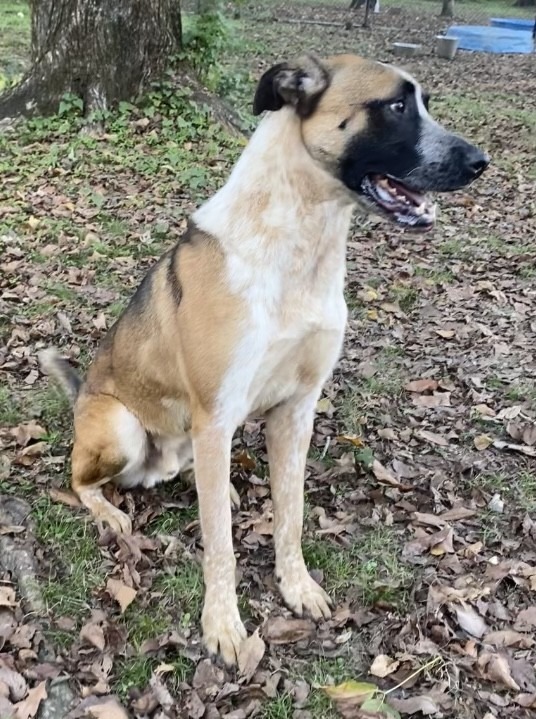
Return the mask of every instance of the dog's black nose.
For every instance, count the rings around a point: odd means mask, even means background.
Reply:
[[[468,172],[472,175],[471,179],[476,179],[483,173],[490,163],[490,157],[476,148],[472,148],[466,160],[466,167]]]

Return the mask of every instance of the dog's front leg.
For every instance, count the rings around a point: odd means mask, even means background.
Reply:
[[[212,654],[220,653],[226,664],[231,665],[236,662],[240,645],[247,635],[239,614],[235,582],[235,560],[233,548],[230,491],[230,462],[232,430],[224,429],[209,422],[204,424],[201,430],[193,431],[193,444],[195,475],[204,548],[203,568],[205,588],[205,595],[202,620],[204,642]]]
[[[308,612],[314,619],[328,618],[330,614],[330,599],[321,587],[309,575],[303,558],[301,544],[303,518],[305,465],[312,432],[317,393],[288,401],[272,410],[267,417],[266,432],[274,515],[275,571],[280,590],[287,605],[298,615]]]

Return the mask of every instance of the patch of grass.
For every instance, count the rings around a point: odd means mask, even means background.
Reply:
[[[55,426],[61,426],[66,419],[70,423],[72,420],[72,409],[66,396],[58,386],[51,381],[42,389],[34,393],[28,399],[29,408],[33,414],[39,416],[48,427],[53,431]]]
[[[261,707],[261,711],[259,715],[260,719],[292,719],[294,712],[292,698],[289,694],[282,694],[282,695],[269,701]]]
[[[304,542],[304,554],[308,568],[321,568],[324,572],[327,592],[340,596],[350,592],[355,593],[360,603],[369,606],[381,600],[386,601],[401,609],[406,605],[408,598],[408,588],[414,576],[409,566],[402,563],[399,559],[401,548],[395,533],[389,527],[378,527],[357,540],[346,550],[324,539]]]
[[[203,593],[203,579],[201,566],[193,560],[183,559],[171,570],[155,578],[154,589],[163,595],[159,602],[163,605],[172,607],[176,610],[182,610],[180,621],[181,626],[189,626],[192,621],[197,621],[200,615]]]
[[[158,600],[141,612],[139,607],[133,606],[128,608],[123,617],[123,622],[128,632],[128,639],[135,649],[139,650],[142,644],[149,639],[153,639],[163,634],[172,627],[172,619]]]
[[[499,493],[506,504],[506,511],[507,515],[513,511],[523,513],[536,511],[536,474],[528,471],[523,471],[518,474],[513,476],[507,476],[499,473],[485,474],[481,474],[473,478],[469,482],[469,486],[491,494]],[[494,514],[499,520],[501,515]]]
[[[0,425],[5,426],[13,426],[20,422],[22,418],[22,415],[19,404],[14,395],[12,395],[8,387],[4,385],[0,385]]]
[[[394,301],[398,303],[403,312],[410,312],[414,307],[418,301],[419,297],[419,291],[413,287],[400,285],[391,287],[390,294]]]
[[[53,295],[59,299],[65,302],[77,302],[79,299],[79,294],[73,289],[69,287],[59,283],[55,282],[47,282],[45,285],[47,292]]]
[[[175,508],[167,510],[151,521],[147,528],[147,534],[154,536],[158,534],[171,535],[176,535],[181,534],[186,526],[197,519],[199,515],[197,501],[190,506],[181,508]]]
[[[519,383],[511,384],[505,392],[505,396],[507,399],[515,402],[532,401],[536,399],[536,384],[532,383],[523,383]]]
[[[30,34],[30,15],[28,3],[21,0],[2,0],[2,5],[0,17],[0,91],[18,79],[23,72],[27,65]]]
[[[155,659],[142,656],[136,656],[136,657],[125,659],[119,662],[116,667],[113,686],[120,698],[126,699],[132,689],[137,689],[141,691],[146,687],[158,662]]]
[[[376,371],[372,376],[359,378],[351,389],[345,393],[339,410],[343,425],[345,431],[359,435],[366,418],[366,411],[369,403],[381,397],[392,398],[399,396],[403,388],[403,375],[401,371],[399,360],[405,355],[401,348],[394,346],[384,348],[371,361]]]
[[[422,277],[431,282],[437,284],[446,284],[454,281],[454,275],[449,269],[439,269],[432,267],[425,267],[418,265],[414,268],[415,276]]]
[[[101,564],[101,558],[97,543],[94,529],[90,523],[83,520],[66,507],[53,503],[47,496],[41,496],[33,508],[37,539],[44,545],[47,551],[54,559],[54,564],[58,569],[58,573],[43,580],[43,595],[49,610],[58,616],[65,615],[78,619],[84,615],[91,604],[91,597],[94,590],[103,584],[105,579]]]

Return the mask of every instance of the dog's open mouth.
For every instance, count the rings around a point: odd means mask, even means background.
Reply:
[[[417,231],[427,231],[433,228],[436,216],[436,205],[429,200],[425,195],[420,194],[409,188],[400,181],[388,175],[371,174],[362,179],[361,190],[365,197],[381,210],[383,214],[396,223]]]

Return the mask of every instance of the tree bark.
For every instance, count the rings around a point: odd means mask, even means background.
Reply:
[[[440,14],[441,17],[453,17],[454,13],[454,0],[443,0],[441,13]]]
[[[119,101],[134,98],[148,82],[160,76],[169,61],[170,55],[181,49],[182,32],[179,0],[30,0],[32,19],[31,46],[32,67],[20,84],[0,96],[0,118],[36,114],[47,114],[56,112],[63,95],[68,92],[81,97],[86,111],[109,108]]]

